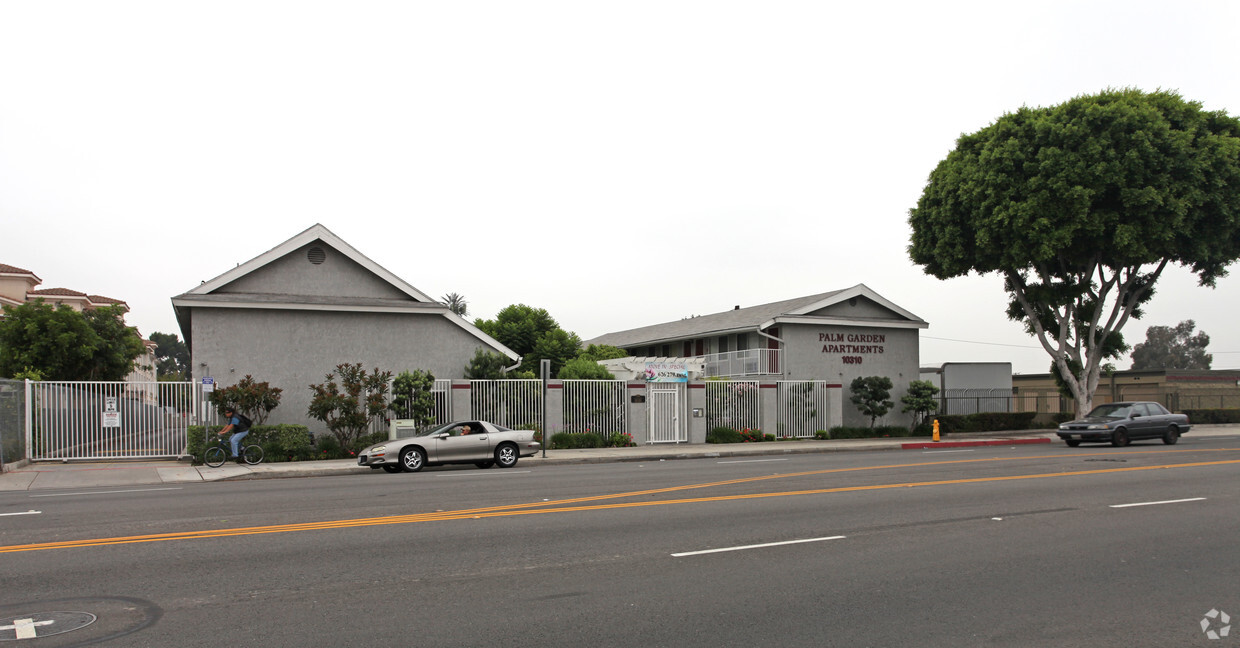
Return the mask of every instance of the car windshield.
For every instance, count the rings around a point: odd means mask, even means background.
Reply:
[[[1131,408],[1129,405],[1114,404],[1099,405],[1091,411],[1088,416],[1095,417],[1126,418],[1130,416]]]

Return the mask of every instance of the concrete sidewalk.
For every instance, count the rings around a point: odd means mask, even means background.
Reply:
[[[169,460],[165,461],[134,461],[51,463],[39,462],[0,473],[0,491],[9,491],[117,487],[248,479],[371,474],[373,469],[358,466],[354,460],[339,460],[275,463],[247,466],[228,463],[216,468]],[[792,454],[984,446],[1051,443],[1057,436],[1051,431],[1023,431],[950,435],[937,444],[923,437],[837,440],[805,440],[740,444],[649,445],[627,448],[559,449],[520,459],[518,466],[528,468],[533,466],[620,462],[644,462],[702,458],[776,456]],[[1240,433],[1240,425],[1207,425],[1193,428],[1185,438]]]

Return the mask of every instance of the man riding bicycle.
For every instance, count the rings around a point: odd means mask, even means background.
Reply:
[[[234,433],[230,439],[232,455],[239,462],[243,462],[240,453],[240,443],[243,438],[249,434],[249,428],[244,425],[244,421],[236,412],[234,408],[229,407],[224,409],[225,420],[228,424],[218,433],[222,437],[230,432]]]

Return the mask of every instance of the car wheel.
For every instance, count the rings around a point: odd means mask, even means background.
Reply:
[[[519,457],[516,446],[509,444],[504,444],[495,450],[495,463],[501,468],[509,468],[515,466]]]
[[[1129,445],[1129,437],[1125,429],[1120,429],[1113,432],[1111,443],[1113,447],[1123,447]]]
[[[485,460],[487,461],[481,461],[475,462],[476,466],[481,469],[487,469],[492,467],[495,462],[491,460]]]
[[[405,472],[418,472],[426,465],[426,458],[422,449],[415,447],[411,447],[402,452],[400,456],[401,466]]]
[[[1079,446],[1081,442],[1080,440],[1070,439],[1065,439],[1066,445],[1074,448]]]
[[[1165,445],[1173,445],[1177,443],[1180,435],[1177,426],[1170,426],[1167,431],[1163,434],[1162,439]]]
[[[396,465],[383,465],[382,468],[385,472],[390,473],[397,473],[402,471],[401,467]]]

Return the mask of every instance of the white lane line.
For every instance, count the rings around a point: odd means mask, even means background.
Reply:
[[[939,454],[953,453],[970,452],[975,452],[975,450],[971,449],[965,450],[927,450],[922,452],[925,454],[930,454],[934,453]]]
[[[136,489],[105,491],[84,492],[64,493],[42,494],[34,494],[28,496],[32,498],[41,497],[52,497],[65,496],[88,495],[140,492],[161,491],[182,490],[182,487],[174,487],[170,488],[158,488]]]
[[[498,472],[491,472],[480,474],[476,471],[467,471],[469,470],[440,473],[436,473],[434,477],[458,477],[471,476],[484,477],[489,476],[496,477],[517,474],[524,474],[532,472],[528,470],[521,471],[505,470]]]
[[[28,511],[22,512],[4,513],[0,513],[0,516],[13,516],[22,515],[41,514],[41,511],[30,510]]]
[[[748,460],[720,461],[716,463],[721,464],[727,464],[750,463],[770,462],[783,461],[789,461],[785,458],[781,458],[779,459],[770,459]]]
[[[724,552],[738,551],[745,550],[780,546],[833,540],[846,538],[843,536],[832,536],[827,537],[787,541],[714,549],[699,551],[676,553],[670,555],[674,557],[683,557]]]
[[[1196,498],[1192,498],[1175,500],[1159,501],[1133,503],[1116,505],[1110,505],[1111,508],[1121,508],[1154,505],[1189,502],[1196,501],[1201,501],[1208,498],[1198,497]]]

